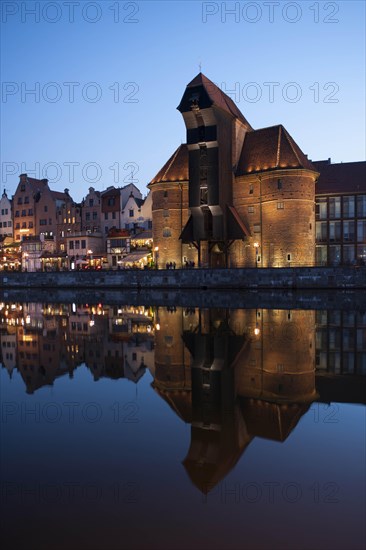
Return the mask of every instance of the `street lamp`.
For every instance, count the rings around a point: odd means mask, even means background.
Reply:
[[[253,246],[254,246],[256,254],[255,259],[255,267],[258,267],[258,256],[259,248],[260,246],[258,242],[254,242]]]
[[[158,269],[158,260],[159,254],[158,256],[159,248],[157,245],[154,249],[155,255],[154,260],[156,269],[157,267]]]
[[[87,253],[90,257],[89,264],[90,262],[90,268],[92,265],[91,266],[92,262],[92,256],[93,252],[90,248],[89,250],[88,248]]]

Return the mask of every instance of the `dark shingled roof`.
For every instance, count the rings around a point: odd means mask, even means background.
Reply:
[[[111,189],[107,189],[107,190],[101,192],[101,197],[103,198],[120,194],[120,188],[118,188],[112,187]]]
[[[134,197],[135,203],[136,203],[138,207],[140,207],[144,204],[145,200],[146,199],[142,199]]]
[[[271,127],[265,128],[249,132],[246,134],[240,159],[237,168],[236,175],[241,175],[271,170],[287,168],[304,168],[310,170],[316,171],[315,167],[307,158],[286,130],[282,125],[278,125]]]
[[[54,200],[63,200],[68,201],[66,200],[70,199],[70,196],[63,192],[53,191],[51,191],[51,195]]]
[[[316,194],[318,195],[322,194],[351,193],[366,193],[366,161],[330,164],[323,161],[312,162],[320,173],[318,181],[316,185]]]
[[[34,191],[35,191],[44,187],[48,186],[48,180],[46,179],[39,179],[28,177],[27,174],[21,174],[20,177],[20,183],[29,183]]]
[[[219,87],[200,72],[187,86],[187,88],[193,88],[203,86],[210,99],[214,105],[228,112],[243,122],[243,123],[251,128],[251,126],[246,119],[232,99],[222,91]]]
[[[186,144],[181,144],[178,148],[154,178],[149,182],[152,184],[156,183],[169,182],[184,181],[188,181],[189,177],[188,170],[188,149]]]

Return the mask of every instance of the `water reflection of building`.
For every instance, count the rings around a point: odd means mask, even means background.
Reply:
[[[334,401],[343,402],[366,403],[366,312],[362,311],[320,310],[316,312],[316,383],[322,401],[327,402]]]
[[[16,366],[16,338],[15,329],[10,328],[10,333],[1,334],[0,360],[2,364],[7,371],[11,379],[13,371]]]
[[[284,441],[316,397],[315,381],[314,311],[222,310],[203,310],[187,316],[183,311],[168,312],[159,308],[160,332],[156,334],[155,364],[156,368],[153,386],[180,417],[191,424],[191,445],[183,463],[189,476],[195,485],[205,492],[209,491],[232,469],[251,440],[258,436],[280,441]]]
[[[131,308],[123,307],[111,308],[101,305],[61,305],[28,303],[20,304],[1,304],[0,305],[0,362],[11,374],[16,367],[23,378],[28,393],[33,393],[43,385],[52,385],[57,377],[67,375],[72,379],[74,370],[84,363],[96,381],[103,377],[114,379],[127,378],[137,383],[149,367],[154,372],[154,349],[152,319],[152,311],[148,308],[140,308],[131,315]],[[122,326],[127,329],[120,338],[122,333],[111,330],[114,326]]]
[[[190,423],[192,419],[191,371],[190,366],[190,357],[189,352],[184,343],[182,338],[183,322],[188,323],[192,326],[197,326],[198,317],[195,312],[191,312],[175,311],[175,308],[165,308],[161,307],[156,309],[155,318],[155,373],[153,387],[158,394],[163,398],[180,418],[186,422]]]

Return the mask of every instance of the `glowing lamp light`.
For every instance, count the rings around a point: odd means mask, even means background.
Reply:
[[[255,327],[254,332],[255,336],[258,336],[260,334],[260,330],[257,325],[256,328]]]

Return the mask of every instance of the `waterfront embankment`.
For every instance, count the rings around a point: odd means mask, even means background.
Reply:
[[[48,288],[53,289],[72,288],[76,289],[85,288],[101,289],[105,288],[118,289],[199,289],[203,290],[216,289],[360,289],[366,288],[366,267],[335,267],[244,269],[191,269],[169,270],[136,270],[104,271],[76,271],[54,272],[2,272],[0,276],[0,286],[4,288]]]

